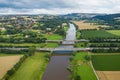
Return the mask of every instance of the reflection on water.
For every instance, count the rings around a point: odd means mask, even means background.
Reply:
[[[51,58],[50,62],[48,64],[44,74],[42,78],[42,80],[69,80],[70,73],[67,69],[67,68],[69,65],[69,59],[70,55],[73,51],[71,50],[62,50],[64,51],[59,50],[55,51],[57,50],[53,51],[54,53],[54,54]],[[76,30],[74,25],[73,24],[69,24],[70,26],[70,27],[67,32],[66,36],[65,41],[63,41],[61,45],[58,47],[56,48],[73,48],[74,47],[73,44],[74,46],[74,41],[73,40],[77,39],[76,38]],[[71,39],[72,41],[70,41]],[[69,55],[67,55],[68,53]]]
[[[52,56],[51,59],[51,61],[49,62],[43,77],[42,80],[69,80],[69,77],[67,77],[71,74],[70,73],[67,69],[67,68],[69,65],[69,56]]]
[[[65,41],[62,42],[62,44],[74,44],[74,41],[72,41],[72,40],[75,40],[76,39],[76,29],[75,29],[75,26],[72,24],[70,23],[69,25],[70,25],[70,28],[68,30],[66,35]],[[71,41],[70,40],[71,40]]]

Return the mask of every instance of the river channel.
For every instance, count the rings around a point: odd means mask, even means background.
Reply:
[[[57,51],[53,51],[54,53],[52,54],[54,54],[51,58],[49,63],[48,64],[46,69],[42,78],[42,80],[70,80],[69,77],[70,77],[70,73],[67,69],[68,66],[69,68],[69,59],[73,51],[71,50],[65,50],[63,51],[59,50]],[[74,25],[70,23],[69,24],[69,28],[66,34],[66,38],[65,39],[61,44],[59,47],[56,48],[74,48],[74,41],[76,38],[76,29]]]

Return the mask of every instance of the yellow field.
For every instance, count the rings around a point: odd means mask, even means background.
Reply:
[[[110,26],[102,25],[95,25],[95,23],[85,23],[85,21],[73,21],[73,24],[74,22],[77,26],[78,24],[79,29],[82,30],[91,29],[95,29],[99,30],[99,27],[101,27],[104,28],[102,27],[106,28]]]
[[[0,57],[0,79],[5,75],[7,71],[11,69],[19,60],[22,56],[23,55],[18,55],[14,56],[6,56]]]
[[[100,80],[120,80],[120,71],[97,71],[98,76]]]

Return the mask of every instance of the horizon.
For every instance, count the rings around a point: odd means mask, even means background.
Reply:
[[[1,0],[0,3],[0,15],[4,15],[19,14],[43,14],[60,15],[64,14],[79,13],[94,13],[103,14],[101,13],[106,14],[113,14],[120,13],[120,5],[119,7],[120,3],[119,4],[120,0],[103,0],[105,1],[98,0],[94,0],[88,1],[90,0],[84,0],[84,2],[81,0],[71,0],[67,1],[63,0],[59,1],[60,0],[51,0],[53,1],[45,0],[41,0],[37,1],[39,0],[34,1],[28,0],[19,0],[21,1],[13,0]]]
[[[92,14],[101,15],[99,14],[103,15],[107,15],[116,14],[120,14],[120,13],[72,13],[60,14],[38,14],[26,13],[27,14],[22,13],[12,14],[1,14],[0,12],[0,16],[10,16],[8,15],[12,16],[17,15],[18,16],[29,15],[27,16],[34,15],[39,15],[43,16],[47,15],[48,16],[53,16],[51,15],[56,16],[65,15],[78,14]]]

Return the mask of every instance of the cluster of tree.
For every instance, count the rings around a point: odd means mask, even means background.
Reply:
[[[49,61],[51,57],[51,53],[49,53],[45,55],[45,58],[47,62]]]
[[[32,37],[26,38],[16,38],[12,37],[10,38],[6,38],[0,37],[0,42],[11,43],[41,43],[46,41],[44,40],[48,40],[45,38],[36,38]]]
[[[79,65],[77,64],[77,60],[74,60],[73,64],[72,62],[72,66],[70,66],[70,68],[67,69],[71,72],[71,75],[72,73],[71,80],[81,80],[81,77],[78,73],[78,69]],[[72,60],[72,59],[71,58],[71,60]]]
[[[4,49],[0,49],[0,53],[11,54],[24,54],[28,53],[28,50],[16,50]]]
[[[95,53],[119,53],[120,52],[120,48],[117,49],[111,48],[107,49],[93,49],[92,52]]]
[[[88,45],[90,47],[120,47],[120,44],[118,43],[93,43]]]
[[[31,46],[22,46],[10,45],[0,45],[0,48],[6,48],[4,47],[10,48],[14,48],[12,47],[17,48],[29,48]]]
[[[58,27],[61,27],[62,29],[62,23],[67,23],[67,21],[59,18],[55,18],[51,19],[42,19],[38,20],[39,24],[37,25],[39,25],[37,29],[40,29],[45,31],[48,32],[48,31],[51,32],[55,31]],[[45,29],[50,28],[50,30],[47,30]],[[44,25],[41,25],[42,24]]]
[[[65,28],[57,28],[55,32],[53,33],[58,34],[64,36],[66,35],[66,33],[64,29]]]
[[[6,29],[5,34],[17,34],[22,32],[22,30],[21,29],[17,29],[13,28],[15,29]]]
[[[120,38],[119,37],[115,37],[115,38],[110,39],[112,38],[103,38],[105,39],[101,38],[89,38],[87,39],[91,41],[89,42],[120,42]]]

